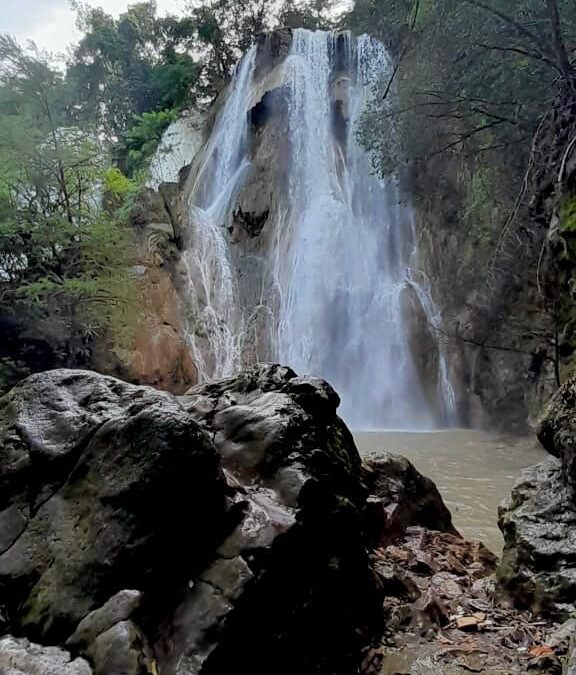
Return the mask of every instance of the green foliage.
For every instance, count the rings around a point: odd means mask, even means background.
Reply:
[[[178,118],[177,110],[165,110],[156,112],[147,112],[135,117],[132,124],[125,135],[122,144],[121,153],[124,158],[124,164],[129,175],[133,175],[145,168],[158,146],[164,132],[169,125]]]
[[[560,210],[560,228],[562,232],[572,233],[576,233],[576,196],[572,196],[565,201]]]
[[[67,82],[76,99],[77,115],[82,119],[97,123],[100,128],[112,140],[123,135],[131,125],[133,118],[147,112],[173,108],[180,109],[193,103],[197,94],[201,69],[194,56],[196,45],[194,41],[195,27],[190,18],[158,17],[155,2],[143,2],[132,5],[117,20],[100,9],[77,5],[80,26],[86,33],[68,61]]]
[[[288,0],[284,5],[279,18],[279,23],[284,26],[292,28],[305,28],[311,30],[315,30],[319,29],[328,30],[332,29],[337,25],[338,17],[337,11],[338,7],[338,3],[325,0],[310,0],[303,2],[296,2],[293,0]]]
[[[103,172],[103,182],[105,192],[113,198],[118,198],[122,199],[133,190],[133,181],[132,181],[124,175],[118,167],[112,167]]]
[[[190,0],[189,5],[190,15],[203,65],[202,81],[204,85],[204,92],[212,97],[218,94],[224,84],[228,81],[239,58],[253,43],[259,33],[284,25],[293,28],[331,28],[335,25],[342,0],[204,0],[197,2]]]
[[[10,379],[18,366],[24,372],[57,365],[86,365],[94,337],[113,336],[117,339],[128,335],[136,301],[135,288],[130,275],[132,245],[129,232],[121,223],[115,210],[121,207],[131,190],[131,183],[116,170],[108,168],[109,159],[95,128],[70,123],[66,102],[66,89],[61,75],[51,70],[44,56],[34,51],[24,51],[11,40],[0,38],[0,322],[5,340],[0,347],[0,359],[5,379]],[[115,198],[104,199],[103,188]]]
[[[576,25],[573,20],[573,2],[559,0],[560,33],[556,34],[548,3],[541,0],[520,0],[512,4],[504,0],[445,0],[441,3],[430,0],[358,0],[344,23],[357,32],[369,32],[387,43],[394,53],[397,66],[380,83],[360,130],[363,144],[373,151],[377,172],[387,174],[406,163],[418,167],[417,173],[430,188],[426,167],[444,156],[444,167],[451,157],[474,168],[469,173],[471,183],[467,185],[465,176],[459,178],[467,206],[464,221],[486,219],[487,228],[495,218],[489,207],[490,195],[506,192],[510,203],[514,201],[525,172],[533,135],[553,96],[559,77],[573,77],[573,65],[564,63],[563,52],[568,59],[576,53]],[[395,125],[396,144],[390,138],[391,119]]]

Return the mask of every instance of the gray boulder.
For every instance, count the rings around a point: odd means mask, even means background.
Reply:
[[[518,606],[561,619],[567,619],[576,609],[576,513],[571,500],[571,488],[564,482],[561,462],[551,457],[543,463],[525,470],[514,487],[510,498],[501,505],[499,512],[499,524],[504,536],[505,544],[497,575],[499,583],[512,597]]]
[[[66,645],[71,648],[85,648],[93,642],[100,635],[119,623],[127,620],[140,606],[142,599],[142,592],[130,590],[124,590],[116,594],[101,607],[87,615],[79,624],[73,635],[68,638]]]
[[[429,530],[459,535],[452,523],[452,517],[433,481],[420,473],[408,459],[385,451],[366,458],[362,468],[363,481],[370,494],[367,505],[367,519],[373,546],[384,546],[402,536],[408,527],[419,526]]]
[[[72,659],[69,653],[56,647],[44,647],[33,644],[24,639],[16,639],[8,636],[0,639],[0,674],[5,675],[92,675],[92,670],[86,661],[80,658]]]
[[[289,368],[260,364],[229,380],[198,386],[181,398],[83,371],[56,371],[30,377],[0,401],[0,531],[0,609],[8,631],[47,643],[66,644],[74,653],[87,659],[97,675],[138,675],[149,672],[213,675],[231,671],[283,675],[349,675],[357,671],[364,650],[381,631],[381,594],[366,551],[363,521],[367,492],[361,481],[360,459],[349,431],[337,415],[339,397],[325,381],[298,377]]]
[[[132,621],[123,621],[116,624],[98,636],[87,650],[87,656],[94,665],[94,675],[144,675],[150,672],[148,667],[153,661],[147,659],[143,645],[145,641],[140,631]]]
[[[123,588],[137,587],[146,594],[149,614],[159,618],[166,609],[165,600],[185,586],[188,577],[203,568],[209,558],[226,509],[225,486],[214,446],[173,396],[87,372],[55,371],[30,377],[0,401],[0,530],[12,534],[0,552],[0,600],[11,632],[26,633],[29,637],[54,643],[63,642],[86,615]],[[195,546],[183,546],[182,541],[195,541]]]
[[[576,487],[576,378],[572,378],[559,389],[549,402],[544,413],[538,423],[537,434],[540,441],[546,450],[553,456],[559,459],[561,464],[563,482],[571,488]]]
[[[576,611],[576,503],[574,499],[576,482],[576,379],[571,379],[553,397],[539,422],[537,430],[539,441],[552,456],[539,465],[524,471],[513,489],[511,497],[500,506],[499,523],[506,543],[497,575],[500,584],[519,606],[560,619],[566,619]]]

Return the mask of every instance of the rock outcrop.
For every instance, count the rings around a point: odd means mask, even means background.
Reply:
[[[44,647],[33,644],[25,639],[16,639],[9,637],[0,638],[0,674],[5,675],[92,675],[92,671],[86,660],[79,658],[73,659],[69,653],[56,647]]]
[[[289,368],[262,364],[245,371],[236,378],[194,388],[181,398],[85,371],[54,371],[29,377],[0,401],[0,630],[41,644],[60,645],[71,653],[50,651],[16,639],[0,643],[0,663],[12,674],[44,672],[56,675],[140,675],[147,672],[213,675],[233,670],[252,673],[348,675],[357,672],[364,651],[382,631],[381,592],[367,555],[363,523],[367,492],[362,484],[360,459],[350,433],[336,414],[339,397],[325,381],[297,377]]]
[[[419,473],[407,458],[385,452],[366,458],[362,468],[363,481],[369,492],[369,496],[366,509],[368,534],[373,548],[390,544],[403,536],[407,528],[417,526],[433,531],[449,533],[460,537],[453,525],[451,515],[433,481]]]
[[[572,379],[565,384],[551,400],[538,425],[538,437],[545,448],[552,456],[543,463],[524,472],[514,488],[511,497],[500,509],[500,525],[505,538],[505,546],[498,572],[499,583],[512,595],[517,604],[557,618],[565,618],[576,610],[576,502],[574,490],[576,486],[576,380]]]
[[[85,616],[123,588],[136,588],[144,593],[150,620],[161,620],[169,597],[207,564],[218,536],[222,537],[226,512],[226,487],[213,444],[171,395],[129,385],[113,379],[82,371],[54,371],[29,378],[2,399],[0,410],[0,533],[0,602],[10,631],[53,644],[65,641]],[[189,538],[195,542],[193,547],[182,544]]]
[[[135,383],[149,385],[179,395],[198,382],[198,372],[186,339],[186,314],[182,292],[186,275],[185,263],[182,256],[183,243],[185,236],[178,183],[161,183],[157,190],[145,188],[137,199],[130,216],[130,223],[134,233],[137,263],[133,271],[137,281],[140,316],[134,317],[135,330],[129,345],[103,344],[94,356],[94,368],[100,372],[117,376]]]

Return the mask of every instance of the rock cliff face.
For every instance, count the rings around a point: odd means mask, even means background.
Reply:
[[[157,189],[145,188],[139,196],[130,216],[130,222],[135,238],[137,264],[133,272],[137,279],[139,316],[135,320],[133,344],[129,349],[118,349],[113,345],[105,344],[95,353],[94,366],[98,371],[117,376],[138,384],[145,384],[180,395],[198,381],[198,375],[186,337],[185,324],[185,300],[186,272],[182,258],[184,234],[179,183],[164,182],[159,184]]]
[[[576,501],[575,497],[576,477],[576,382],[573,378],[563,386],[552,399],[538,425],[538,437],[551,456],[547,461],[524,472],[515,487],[510,498],[500,509],[500,525],[505,538],[505,547],[498,573],[499,582],[515,599],[519,605],[559,618],[568,618],[576,609]]]
[[[153,386],[179,394],[197,382],[197,371],[186,340],[182,293],[185,286],[185,272],[181,259],[184,237],[182,208],[178,183],[161,183],[157,191],[148,188],[141,196],[132,213],[132,222],[138,238],[140,261],[138,269],[140,289],[144,304],[144,315],[137,329],[134,353],[128,357],[127,376],[132,381]]]
[[[133,223],[139,239],[139,273],[145,308],[133,353],[97,368],[180,394],[199,379],[251,363],[276,358],[272,336],[277,332],[278,288],[278,261],[286,255],[285,244],[279,247],[288,206],[284,199],[291,148],[288,135],[286,60],[292,47],[293,31],[286,29],[259,36],[255,50],[253,80],[249,93],[247,138],[249,166],[234,198],[232,212],[216,223],[216,239],[207,241],[198,235],[198,224],[190,206],[193,189],[207,161],[207,144],[217,115],[233,92],[224,91],[205,120],[194,119],[195,137],[172,151],[173,129],[162,149],[170,164],[168,172],[160,171],[166,160],[156,157],[154,189],[145,193]],[[481,231],[475,241],[463,224],[469,198],[464,187],[471,182],[475,166],[463,153],[455,150],[416,167],[404,184],[413,204],[419,249],[419,266],[431,283],[432,295],[445,319],[441,335],[429,323],[415,294],[406,293],[405,312],[411,338],[409,348],[421,377],[425,399],[437,403],[439,346],[443,345],[461,424],[526,433],[531,419],[555,389],[554,352],[548,318],[542,315],[535,271],[546,230],[535,221],[557,222],[557,212],[544,197],[549,191],[541,175],[534,187],[534,213],[520,213],[513,260],[495,287],[485,280],[487,247]],[[330,88],[335,143],[342,144],[351,113],[346,104],[351,77],[336,53]],[[570,332],[560,331],[561,347],[570,358]],[[224,259],[225,265],[197,265],[216,255]],[[224,366],[213,357],[215,343],[225,356]],[[178,169],[183,167],[180,183],[161,184],[162,179],[177,180]],[[505,219],[506,213],[494,210],[491,216],[495,221]],[[230,272],[239,286],[230,296]],[[211,157],[217,157],[223,148],[213,147]],[[566,163],[566,175],[574,173],[570,162]],[[434,416],[442,418],[441,410],[432,409]],[[342,36],[336,51],[344,49]],[[563,260],[562,275],[570,261]]]
[[[532,159],[525,157],[521,164],[521,178],[514,179],[512,170],[497,151],[483,164],[466,144],[418,163],[406,184],[414,199],[416,218],[424,260],[445,318],[451,371],[460,403],[461,419],[473,425],[526,433],[560,383],[574,369],[573,283],[576,260],[574,231],[568,215],[576,193],[576,160],[571,142],[576,132],[574,92],[559,92],[533,140]],[[498,194],[486,194],[482,184],[482,171],[498,177]],[[406,79],[415,65],[404,63]],[[520,192],[523,198],[514,204]],[[412,123],[423,123],[418,117]]]

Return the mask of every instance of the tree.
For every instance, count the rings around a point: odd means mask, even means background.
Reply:
[[[158,17],[155,2],[150,1],[132,5],[117,20],[100,9],[76,5],[79,23],[85,34],[69,59],[67,73],[67,81],[75,97],[75,106],[78,118],[96,122],[109,139],[118,138],[131,126],[134,117],[152,111],[175,109],[179,110],[191,104],[196,98],[201,69],[193,55],[196,46],[194,41],[195,27],[190,18]]]
[[[277,13],[276,3],[271,3],[267,0],[204,0],[199,4],[195,2],[189,2],[190,15],[198,42],[202,50],[202,57],[205,69],[204,74],[207,91],[214,96],[218,93],[229,80],[236,64],[240,57],[249,47],[259,33],[273,27]]]
[[[234,68],[240,57],[254,42],[258,34],[281,26],[312,29],[323,28],[329,29],[336,25],[341,0],[189,0],[190,17],[195,27],[198,42],[203,48],[201,53],[205,68],[204,72],[206,91],[215,96],[229,80]]]
[[[297,2],[293,0],[286,1],[280,14],[279,23],[284,26],[292,28],[303,28],[311,30],[330,30],[336,27],[338,19],[337,7],[337,3],[326,0],[309,0],[302,2]]]
[[[433,134],[423,134],[407,145],[410,158],[418,159],[462,145],[467,146],[471,154],[508,146],[522,145],[521,157],[515,157],[518,172],[525,163],[526,148],[549,99],[559,68],[565,68],[562,58],[553,55],[563,53],[554,44],[551,15],[544,0],[521,0],[510,13],[509,3],[501,2],[490,5],[474,0],[448,0],[438,5],[429,1],[395,0],[384,3],[360,0],[349,18],[350,25],[386,31],[386,25],[382,23],[382,14],[390,18],[387,40],[399,61],[397,79],[402,89],[402,107],[380,106],[380,112],[389,115],[409,114],[435,130]],[[409,65],[411,81],[402,80],[402,61]],[[563,2],[563,12],[568,16],[568,2]]]
[[[62,75],[51,68],[45,56],[37,51],[26,51],[10,38],[0,35],[0,318],[4,339],[0,348],[0,376],[12,377],[19,369],[25,372],[59,365],[76,366],[88,364],[94,339],[121,333],[128,325],[127,317],[135,298],[129,272],[130,259],[129,235],[111,211],[104,207],[108,157],[94,129],[69,124],[66,87]]]

